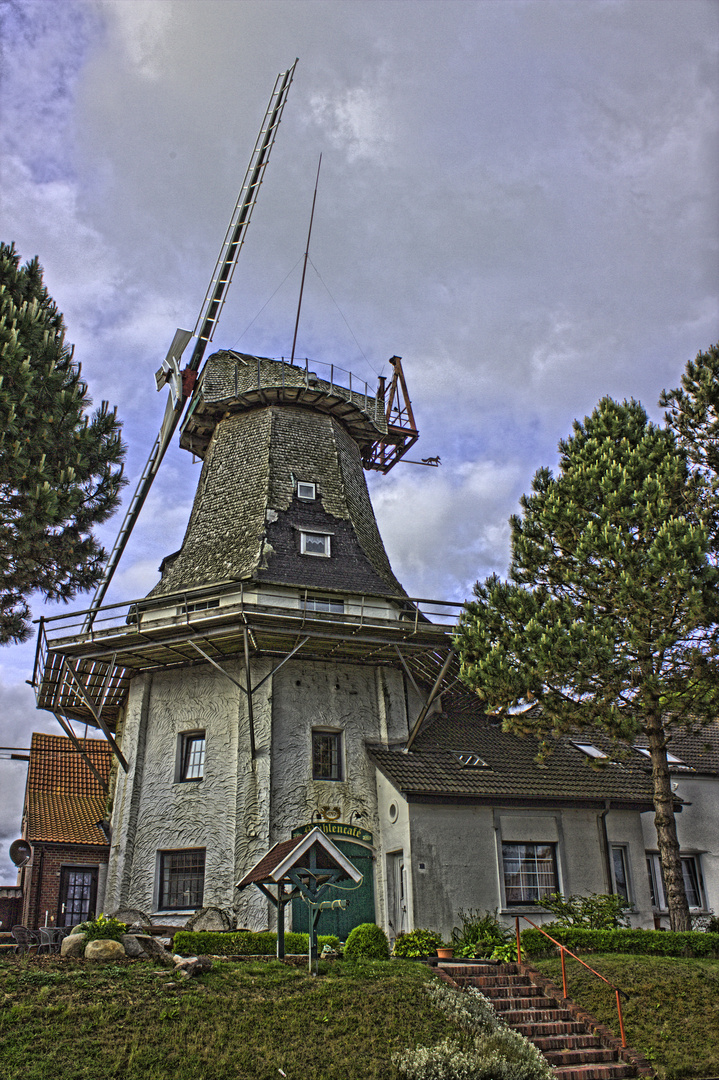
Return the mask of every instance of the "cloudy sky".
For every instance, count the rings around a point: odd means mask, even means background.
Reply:
[[[176,328],[194,325],[276,75],[300,57],[287,108],[214,345],[272,356],[289,355],[318,155],[323,162],[297,354],[346,367],[373,385],[392,354],[401,354],[421,436],[420,456],[441,455],[439,470],[403,464],[369,486],[393,568],[411,595],[463,600],[476,579],[508,566],[508,518],[538,467],[555,462],[557,441],[605,395],[640,398],[655,418],[660,390],[677,385],[686,360],[717,339],[719,5],[713,0],[83,0],[5,0],[3,7],[2,166],[2,239],[14,240],[23,259],[38,255],[96,402],[107,398],[124,420],[130,477],[139,476],[165,409],[153,379]],[[186,453],[171,447],[107,599],[135,598],[153,587],[160,559],[180,545],[200,469]],[[35,644],[0,650],[0,740],[8,746],[28,747],[31,730],[60,731],[50,715],[37,712],[29,685]],[[6,844],[19,834],[25,764],[0,759],[0,881],[15,882]],[[120,523],[116,518],[101,534],[109,546]]]

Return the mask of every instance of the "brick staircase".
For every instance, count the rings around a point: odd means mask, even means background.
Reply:
[[[553,1067],[555,1080],[620,1080],[654,1073],[648,1063],[632,1050],[624,1049],[611,1032],[570,1001],[562,998],[561,993],[552,983],[526,965],[475,962],[469,966],[449,963],[441,964],[440,972],[461,988],[474,986],[491,1001],[498,1014],[508,1025],[528,1038],[538,1048]]]

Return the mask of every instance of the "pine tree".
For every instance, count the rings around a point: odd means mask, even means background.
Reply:
[[[476,600],[467,604],[458,633],[463,678],[479,695],[489,711],[502,713],[505,729],[537,735],[547,753],[551,735],[594,726],[631,747],[640,733],[646,736],[651,757],[656,829],[672,929],[690,929],[666,751],[674,729],[695,727],[715,717],[719,703],[719,680],[713,645],[717,603],[717,571],[708,558],[708,530],[689,473],[686,456],[670,430],[652,425],[640,403],[604,399],[583,423],[575,422],[573,436],[559,443],[560,461],[556,478],[546,467],[535,475],[532,494],[521,499],[522,515],[511,517],[512,555],[508,583],[494,576],[475,586]]]
[[[69,600],[79,591],[91,589],[99,579],[106,555],[91,532],[94,526],[106,520],[118,506],[123,477],[124,448],[120,435],[120,423],[105,402],[89,417],[91,401],[70,347],[65,344],[65,324],[43,283],[42,270],[36,258],[22,267],[14,246],[0,243],[0,643],[20,642],[30,635],[28,597],[37,589],[48,600]]]

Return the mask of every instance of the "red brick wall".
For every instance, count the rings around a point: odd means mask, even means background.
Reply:
[[[45,912],[48,911],[48,925],[55,925],[58,914],[61,866],[97,866],[108,863],[109,848],[103,845],[33,844],[33,859],[26,869],[24,885],[23,924],[33,929],[45,925]]]

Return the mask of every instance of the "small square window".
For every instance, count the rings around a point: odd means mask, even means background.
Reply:
[[[200,731],[180,735],[180,765],[178,778],[179,782],[202,780],[204,773],[205,747],[205,735],[204,731]]]
[[[330,557],[330,535],[317,533],[305,532],[300,532],[300,539],[301,544],[300,549],[302,554],[326,557]]]
[[[158,902],[160,910],[184,910],[202,907],[205,870],[205,849],[184,849],[186,850],[160,852],[160,857]]]
[[[330,780],[342,780],[341,743],[341,732],[316,731],[312,731],[312,773],[313,779]]]
[[[297,482],[297,497],[302,500],[311,501],[316,499],[316,487],[315,483],[303,482]]]

